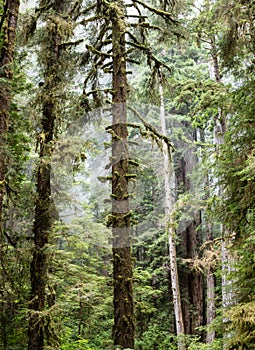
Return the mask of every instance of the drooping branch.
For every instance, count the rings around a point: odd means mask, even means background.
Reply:
[[[83,40],[85,39],[79,39],[73,42],[70,42],[62,43],[59,45],[59,49],[61,49],[69,47],[76,46],[85,41]]]
[[[74,20],[75,21],[80,17],[82,13],[81,10],[82,3],[83,1],[81,0],[77,0],[79,1],[76,1],[74,5],[71,8],[68,13],[68,16]],[[95,8],[96,4],[92,5],[85,10],[87,10],[89,11],[93,9],[93,5]]]
[[[160,140],[164,141],[167,144],[168,148],[174,151],[174,146],[170,139],[166,136],[157,131],[157,129],[145,120],[141,115],[136,109],[129,105],[128,104],[128,109],[132,111],[137,118],[141,121],[146,128],[148,130]]]
[[[112,56],[111,54],[97,50],[96,47],[87,44],[86,46],[87,50],[88,50],[97,55],[101,57],[103,56],[103,57],[107,58],[111,58]]]
[[[160,60],[156,58],[156,57],[152,52],[151,48],[147,46],[142,44],[135,38],[133,34],[128,31],[127,34],[135,41],[128,41],[127,44],[144,52],[147,56],[148,64],[151,65],[151,62],[154,62],[156,68],[164,67],[170,73],[172,73],[172,71],[170,67],[166,64]]]
[[[93,3],[90,7],[89,5],[84,11],[83,10],[81,14],[84,15],[88,14],[89,12],[93,10],[97,7],[97,3]]]
[[[42,0],[41,2],[41,6],[35,9],[35,13],[40,12],[38,13],[42,13],[46,11],[47,11],[53,7],[54,1],[45,1],[44,5]]]
[[[30,16],[25,24],[24,29],[25,44],[35,33],[37,27],[37,23],[42,14],[48,11],[53,7],[54,1],[44,1],[46,2],[41,1],[40,6],[36,8],[35,7],[34,14]]]
[[[100,89],[92,90],[86,93],[87,96],[99,93],[100,92],[107,93],[105,94],[111,93],[112,95],[113,91],[113,90],[109,88],[107,89]]]
[[[79,24],[81,24],[85,26],[89,23],[93,22],[98,19],[98,16],[96,15],[94,16],[93,16],[86,18],[79,22]]]
[[[104,73],[110,73],[112,70],[112,61],[110,61],[106,63],[102,66],[101,65],[101,69],[102,69]]]
[[[143,21],[145,22],[131,23],[129,25],[130,27],[137,28],[141,27],[145,29],[157,30],[165,33],[167,31],[159,26],[150,24],[151,23],[147,22]]]
[[[107,35],[110,29],[109,24],[107,23],[103,23],[101,27],[98,35],[96,36],[95,40],[92,41],[92,45],[97,51],[94,56],[93,63],[95,64],[102,49],[102,48],[110,43],[110,39],[109,35]],[[82,63],[86,64],[90,61],[90,52],[89,50],[83,55],[82,62]]]
[[[172,14],[164,10],[161,10],[153,7],[147,4],[142,1],[138,0],[132,0],[134,4],[135,3],[140,4],[142,6],[146,9],[155,14],[163,18],[167,22],[171,21],[170,22],[173,24],[177,24],[179,22],[175,20],[174,21]]]

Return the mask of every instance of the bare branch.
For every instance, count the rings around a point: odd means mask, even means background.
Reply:
[[[147,29],[158,30],[165,33],[166,31],[162,28],[158,26],[154,25],[149,24],[151,23],[145,22],[141,22],[137,23],[131,23],[128,25],[135,28],[140,27],[142,27]]]
[[[93,22],[98,19],[99,19],[97,15],[84,19],[79,22],[79,24],[81,24],[85,26],[87,24],[91,22]]]
[[[108,94],[108,93],[112,94],[113,92],[113,90],[109,88],[107,90],[107,88],[105,89],[98,89],[92,90],[86,93],[87,96],[99,93],[100,92],[102,92]]]
[[[95,3],[85,9],[81,14],[84,15],[88,14],[91,10],[94,10],[97,6],[97,4]]]
[[[65,48],[67,47],[79,45],[80,43],[84,42],[84,39],[78,39],[80,40],[76,40],[75,42],[69,42],[60,44],[59,47],[59,48],[63,49],[61,48]]]

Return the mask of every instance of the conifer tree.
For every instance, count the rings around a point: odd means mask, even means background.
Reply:
[[[11,96],[11,83],[13,76],[13,67],[16,33],[19,9],[20,2],[16,0],[5,1],[0,21],[0,48],[1,52],[0,61],[0,82],[1,86],[0,95],[0,220],[1,242],[2,245],[2,210],[5,184],[6,162],[5,156],[6,154],[6,140],[8,128],[8,122],[10,110]]]
[[[3,221],[3,204],[5,192],[6,180],[6,174],[8,166],[6,161],[7,138],[11,101],[11,86],[13,75],[13,69],[14,55],[19,8],[20,3],[19,0],[8,0],[4,2],[1,2],[0,33],[0,259],[1,267],[0,271],[1,275],[1,284],[0,288],[3,289],[1,295],[1,316],[0,320],[2,331],[1,333],[3,348],[7,350],[8,344],[7,340],[6,319],[4,294],[5,284],[4,285],[5,276],[4,278],[5,271],[2,270],[3,262],[4,248],[6,244],[6,238],[4,234]]]
[[[216,1],[213,14],[222,27],[222,34],[218,40],[220,61],[223,69],[232,75],[233,82],[238,81],[240,85],[234,86],[228,102],[231,108],[226,119],[227,128],[224,136],[224,142],[219,151],[219,159],[216,169],[220,185],[224,187],[225,196],[219,201],[220,205],[216,213],[230,234],[228,242],[230,253],[234,258],[228,260],[228,265],[224,267],[230,272],[229,276],[231,284],[231,290],[227,289],[228,297],[225,302],[226,309],[225,315],[230,322],[225,323],[226,337],[224,343],[224,349],[239,349],[252,347],[254,343],[254,268],[247,268],[247,264],[254,266],[252,262],[251,253],[254,249],[254,231],[253,227],[254,215],[254,160],[254,97],[254,58],[255,54],[254,37],[254,1],[249,1],[232,2]],[[229,289],[229,279],[226,283]]]
[[[125,13],[124,1],[114,1],[109,13],[112,23],[112,43],[113,65],[112,87],[113,91],[113,116],[111,129],[113,133],[113,138],[112,155],[114,162],[112,169],[112,214],[114,221],[112,225],[113,229],[113,268],[114,290],[114,316],[113,339],[115,345],[120,345],[124,348],[134,349],[134,306],[132,284],[131,234],[128,184],[129,178],[129,171],[128,146],[127,139],[128,135],[127,124],[127,85],[126,62],[126,47],[125,36],[126,32]]]
[[[88,45],[88,57],[93,54],[92,68],[85,80],[84,89],[84,106],[88,107],[88,97],[92,94],[96,105],[100,107],[100,98],[103,92],[112,93],[112,104],[113,124],[107,129],[112,135],[112,198],[112,213],[109,218],[108,225],[112,226],[113,234],[113,266],[114,288],[114,315],[113,338],[114,344],[134,349],[134,304],[132,292],[132,270],[130,221],[132,214],[129,208],[128,180],[135,176],[129,173],[129,160],[127,139],[128,135],[127,122],[127,95],[128,89],[126,63],[138,63],[132,54],[138,51],[138,57],[143,52],[154,71],[158,69],[162,63],[153,54],[151,48],[146,39],[146,28],[164,31],[159,26],[155,27],[147,21],[148,16],[142,16],[143,11],[155,14],[174,26],[175,22],[170,13],[166,11],[172,7],[168,1],[157,8],[137,0],[131,6],[136,14],[129,14],[129,6],[120,0],[108,2],[103,0],[97,2],[97,16],[103,20],[98,37],[92,45]],[[111,89],[100,90],[98,77],[100,67],[105,73],[112,72],[112,80]],[[85,24],[93,20],[93,16],[84,20]],[[137,23],[128,23],[131,18],[135,19]],[[92,91],[85,92],[92,83]],[[132,31],[137,29],[137,36]],[[87,12],[94,10],[91,6]],[[105,47],[108,51],[102,52]]]
[[[50,264],[48,258],[47,247],[55,216],[54,206],[52,201],[51,194],[50,174],[51,170],[51,158],[57,130],[56,125],[61,108],[61,103],[63,100],[63,83],[65,80],[65,74],[66,66],[64,65],[65,59],[62,57],[65,50],[65,45],[62,45],[72,32],[72,28],[68,22],[62,17],[67,14],[66,10],[71,4],[67,4],[61,0],[53,1],[41,1],[39,9],[37,11],[38,19],[40,15],[45,15],[46,24],[43,31],[43,39],[41,45],[40,61],[43,68],[43,77],[44,81],[39,85],[41,104],[41,118],[39,138],[39,157],[37,173],[35,215],[33,228],[34,242],[33,257],[30,270],[31,278],[31,290],[29,334],[28,350],[41,350],[46,348],[46,346],[51,346],[55,349],[59,347],[58,337],[55,332],[50,321],[50,310],[54,305],[54,291],[51,286],[49,290],[52,295],[46,295],[46,288],[48,284],[48,271]],[[30,27],[33,32],[35,24]]]

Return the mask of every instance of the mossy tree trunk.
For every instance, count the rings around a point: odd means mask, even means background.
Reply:
[[[20,1],[18,0],[8,0],[5,5],[5,9],[1,19],[1,24],[3,25],[1,28],[1,41],[0,72],[0,225],[2,222],[2,211],[4,192],[4,187],[6,167],[6,140],[8,127],[8,123],[11,99],[11,85],[13,74],[12,66],[14,58],[14,52],[16,36],[16,32]],[[2,236],[2,224],[1,226],[1,238]]]
[[[18,18],[20,2],[19,0],[7,0],[4,5],[4,10],[1,17],[0,38],[0,259],[2,259],[2,249],[4,246],[5,242],[2,223],[3,217],[3,203],[5,191],[6,157],[6,145],[11,99],[11,84],[13,76],[13,69],[14,53],[16,37],[16,33]],[[6,306],[7,304],[5,298],[5,272],[0,270],[1,276],[1,282],[0,286],[1,292],[0,296],[1,300],[1,315],[0,319],[1,327],[1,333],[3,348],[7,350],[8,346],[6,324],[7,319],[6,312],[7,314]]]
[[[112,203],[113,229],[113,267],[114,289],[114,317],[113,336],[114,344],[126,348],[134,349],[134,312],[132,282],[132,273],[131,240],[130,215],[128,185],[128,144],[127,139],[128,135],[127,124],[127,109],[126,105],[127,95],[126,56],[125,31],[126,31],[125,14],[125,9],[123,1],[119,0],[111,3],[112,37],[113,59],[113,76],[112,80],[113,90],[113,112],[112,127],[113,137],[112,154],[114,161],[112,168]]]
[[[35,216],[33,228],[34,240],[34,246],[33,257],[30,268],[31,274],[31,291],[29,331],[29,335],[28,350],[43,350],[48,344],[48,336],[51,332],[54,338],[54,330],[47,329],[49,326],[46,309],[46,292],[48,269],[49,264],[47,252],[47,246],[53,223],[53,204],[51,198],[50,171],[51,171],[51,159],[54,136],[57,106],[57,102],[56,92],[61,82],[61,68],[60,63],[61,45],[61,36],[57,18],[59,14],[63,13],[65,4],[60,0],[56,0],[52,6],[52,9],[56,17],[54,21],[50,18],[45,28],[46,38],[45,42],[47,48],[42,45],[41,52],[41,59],[44,70],[44,85],[42,89],[42,109],[39,160],[37,172],[37,194],[35,206]],[[55,338],[55,349],[58,348],[57,336]],[[48,308],[52,306],[48,304]]]

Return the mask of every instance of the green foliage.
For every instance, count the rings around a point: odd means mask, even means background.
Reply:
[[[255,302],[251,300],[251,302],[244,304],[241,303],[233,307],[227,312],[227,317],[228,315],[230,321],[230,325],[229,329],[231,336],[230,342],[227,342],[228,349],[234,349],[238,350],[245,349],[251,349],[254,347],[255,337]]]
[[[169,331],[166,327],[162,327],[162,325],[158,324],[153,324],[155,325],[150,325],[147,330],[143,333],[141,340],[137,340],[137,345],[138,349],[140,348],[144,350],[149,350],[153,349],[158,350],[176,350],[177,348],[176,343],[177,345],[177,340],[175,335],[169,333]]]
[[[199,340],[192,341],[188,348],[190,350],[217,350],[222,349],[223,343],[222,339],[215,339],[211,344],[207,344],[200,342],[199,341]]]
[[[11,104],[6,147],[6,158],[8,163],[6,177],[6,194],[4,199],[3,214],[4,222],[2,234],[3,238],[1,245],[1,263],[0,267],[1,279],[1,294],[0,298],[1,308],[0,346],[4,346],[5,341],[12,349],[22,349],[23,345],[27,340],[27,335],[26,331],[27,323],[27,315],[26,311],[29,292],[29,272],[30,250],[30,238],[33,213],[33,185],[30,180],[31,171],[32,165],[27,163],[29,158],[31,146],[30,130],[30,122],[26,114],[26,96],[31,86],[27,81],[24,71],[23,64],[17,64],[17,61],[14,63],[12,86],[12,99]],[[17,53],[17,59],[21,59]]]
[[[31,147],[31,140],[29,135],[31,131],[31,123],[29,119],[26,115],[26,102],[27,94],[31,89],[31,84],[27,80],[24,73],[24,68],[18,62],[18,58],[14,65],[14,73],[12,83],[12,90],[13,98],[11,103],[8,134],[7,137],[7,152],[8,170],[6,180],[11,189],[15,191],[26,177],[27,164],[26,162],[29,158],[29,154]]]
[[[60,223],[56,223],[54,233],[49,251],[52,256],[52,266],[49,284],[56,287],[56,295],[57,305],[60,311],[58,318],[60,318],[60,339],[61,349],[69,349],[72,345],[76,349],[100,349],[100,347],[106,348],[109,342],[112,323],[112,316],[111,309],[112,299],[111,294],[110,271],[111,266],[106,266],[104,262],[111,260],[107,249],[94,246],[87,243],[86,234],[79,230],[73,231],[73,225],[67,226]],[[56,250],[56,243],[59,248]],[[90,228],[91,235],[93,233]]]
[[[226,199],[222,204],[220,214],[221,220],[228,226],[230,230],[235,232],[238,237],[245,234],[247,227],[247,217],[248,213],[254,210],[255,203],[254,200],[254,147],[253,141],[255,136],[254,127],[254,119],[253,117],[255,109],[254,101],[251,97],[254,93],[254,83],[248,82],[235,91],[232,96],[234,114],[229,121],[228,126],[228,130],[225,136],[225,143],[221,147],[221,152],[217,160],[218,170],[217,174],[220,176],[222,186],[224,186],[226,193]]]
[[[62,344],[60,348],[62,350],[84,350],[95,350],[95,348],[90,345],[89,346],[89,342],[87,339],[83,339],[73,340],[71,336],[72,335],[72,331],[70,328],[66,327],[65,327],[63,331],[64,335],[62,336],[61,337],[61,344]]]

